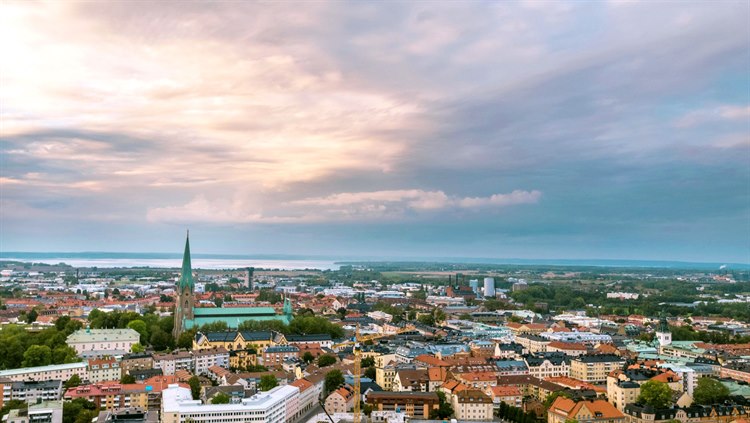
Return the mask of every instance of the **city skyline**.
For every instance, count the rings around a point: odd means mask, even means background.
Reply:
[[[748,2],[628,2],[574,3],[560,2],[388,4],[325,3],[281,4],[156,2],[145,8],[135,3],[65,2],[30,3],[9,1],[0,4],[0,105],[0,251],[39,251],[177,252],[188,227],[198,253],[558,259],[627,259],[750,263],[750,30]]]

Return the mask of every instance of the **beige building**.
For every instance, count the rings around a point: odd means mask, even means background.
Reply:
[[[452,398],[452,404],[455,413],[456,419],[460,420],[481,421],[487,421],[492,420],[494,407],[492,398],[481,391],[476,389],[468,389],[456,393]]]
[[[330,414],[337,413],[346,413],[352,410],[355,401],[353,388],[347,385],[345,385],[328,395],[324,404],[326,412]]]
[[[393,391],[393,382],[396,375],[395,365],[396,359],[396,354],[384,354],[374,358],[374,362],[376,371],[376,383],[386,391]]]
[[[625,359],[616,355],[610,354],[598,354],[596,355],[584,355],[573,358],[570,365],[570,377],[586,382],[593,383],[602,383],[606,382],[608,373],[623,368],[625,364]]]
[[[583,401],[576,402],[568,398],[562,397],[557,397],[548,410],[547,419],[547,423],[563,423],[568,420],[591,423],[626,423],[626,416],[606,400]]]
[[[105,358],[88,360],[89,371],[88,371],[90,383],[96,383],[110,381],[119,381],[121,377],[121,370],[119,361],[113,357],[107,357]]]
[[[86,358],[124,355],[130,352],[133,345],[139,342],[140,338],[140,334],[136,331],[128,328],[122,329],[90,329],[80,329],[68,336],[66,340],[67,345],[75,349],[78,356]]]

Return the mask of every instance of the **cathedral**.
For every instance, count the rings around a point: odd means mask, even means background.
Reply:
[[[289,299],[284,299],[283,315],[277,315],[273,307],[237,307],[219,308],[215,307],[195,308],[195,284],[192,271],[189,241],[189,233],[186,239],[180,278],[176,285],[177,297],[174,314],[174,324],[173,335],[176,340],[184,331],[199,327],[206,324],[221,321],[225,322],[229,328],[236,328],[243,322],[251,320],[257,321],[272,320],[278,320],[285,324],[290,324],[292,317],[292,308]]]

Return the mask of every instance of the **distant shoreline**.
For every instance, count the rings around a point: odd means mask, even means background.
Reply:
[[[311,256],[272,254],[245,255],[227,254],[194,254],[192,256],[195,268],[216,269],[227,269],[247,267],[288,269],[337,269],[342,265],[386,265],[403,266],[423,264],[436,265],[518,266],[593,267],[677,269],[692,270],[708,270],[719,271],[721,266],[726,266],[726,270],[750,270],[750,264],[671,261],[665,260],[570,259],[457,258],[445,257],[424,258],[410,257],[403,258]],[[101,252],[1,252],[0,261],[12,261],[42,263],[53,265],[63,263],[76,267],[121,268],[146,267],[157,268],[176,268],[180,266],[182,255],[178,253],[123,253]]]

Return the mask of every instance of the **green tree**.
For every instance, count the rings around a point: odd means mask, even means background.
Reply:
[[[127,324],[127,328],[133,329],[140,334],[140,343],[145,344],[149,338],[149,334],[147,324],[142,320],[132,320]]]
[[[188,381],[188,385],[190,386],[192,398],[196,400],[200,399],[201,390],[201,386],[199,378],[196,376],[192,376]]]
[[[49,346],[43,345],[31,345],[26,351],[23,355],[23,366],[28,367],[45,366],[50,364],[52,360],[52,352]]]
[[[4,416],[14,409],[24,409],[28,407],[28,405],[25,401],[21,400],[9,400],[3,404],[3,406],[0,410],[0,416]]]
[[[96,412],[96,407],[94,403],[86,400],[83,398],[77,398],[71,401],[67,401],[63,403],[63,414],[62,423],[90,423],[92,414]],[[88,421],[84,420],[88,417]]]
[[[322,355],[318,358],[317,363],[318,367],[326,367],[335,364],[337,360],[334,356],[327,354],[326,355]]]
[[[641,385],[641,391],[637,401],[640,403],[645,404],[658,409],[670,406],[672,401],[672,391],[666,383],[655,381],[649,381]]]
[[[268,391],[279,385],[276,377],[272,374],[267,374],[262,376],[258,386],[259,390],[264,391]]]
[[[374,366],[374,357],[365,357],[361,359],[361,367],[366,368],[364,367],[369,367]]]
[[[720,382],[711,378],[700,378],[694,391],[693,399],[695,403],[703,405],[709,405],[719,403],[729,397],[730,393],[729,389]]]
[[[306,351],[302,356],[302,360],[306,363],[311,363],[314,359],[314,357],[310,351]]]
[[[122,384],[132,384],[136,383],[135,377],[129,374],[123,374],[120,380],[121,385]]]
[[[374,366],[370,366],[365,369],[364,376],[374,381],[376,377],[376,370]]]
[[[36,309],[32,309],[26,316],[26,319],[27,323],[31,324],[31,323],[35,322],[38,316]]]
[[[177,342],[177,347],[185,349],[191,349],[193,345],[193,340],[197,331],[192,329],[191,330],[185,331],[179,335]]]
[[[556,391],[547,396],[547,397],[544,402],[544,407],[549,408],[554,401],[559,397],[563,397],[570,398],[570,394],[568,392],[564,391]]]
[[[143,353],[145,350],[143,346],[139,343],[136,343],[132,345],[131,349],[131,353]]]
[[[438,409],[435,409],[430,412],[430,419],[447,419],[453,415],[454,411],[450,403],[446,399],[445,393],[441,391],[436,391],[439,398],[439,405]]]
[[[152,329],[152,333],[150,338],[150,342],[154,349],[158,351],[162,351],[168,349],[169,345],[172,340],[171,335],[163,330],[158,326],[154,326]]]
[[[216,395],[211,399],[211,404],[229,404],[230,400],[230,396],[224,393],[220,393]]]
[[[79,375],[75,374],[69,378],[63,385],[63,387],[65,390],[76,387],[81,385],[82,381]]]
[[[340,370],[336,369],[331,371],[326,374],[325,379],[324,385],[326,396],[329,393],[334,391],[340,387],[344,385],[345,382],[343,374]]]

